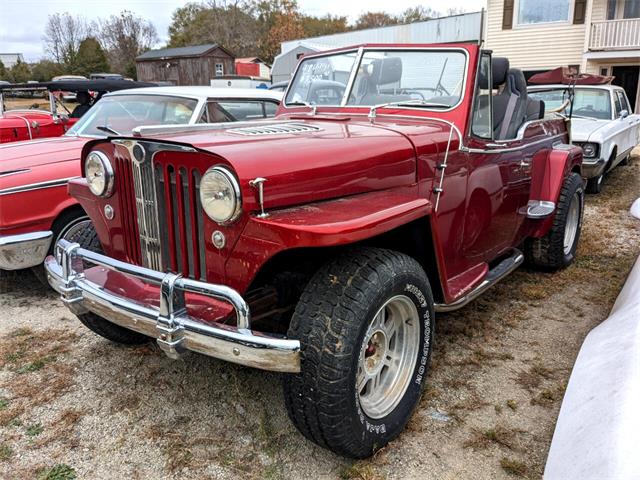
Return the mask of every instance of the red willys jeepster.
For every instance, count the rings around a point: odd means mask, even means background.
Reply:
[[[275,119],[216,126],[167,128],[155,138],[115,137],[85,145],[82,178],[70,181],[69,190],[92,219],[106,255],[96,254],[63,240],[46,262],[49,281],[87,328],[116,343],[135,344],[154,339],[171,358],[189,350],[248,366],[281,372],[286,406],[291,420],[307,438],[340,454],[365,458],[397,436],[409,420],[425,384],[434,331],[434,314],[460,308],[526,261],[545,270],[563,268],[573,261],[580,232],[583,207],[582,150],[569,144],[566,119],[557,115],[544,119],[544,104],[528,99],[523,73],[474,44],[441,45],[364,45],[307,56],[301,60]]]

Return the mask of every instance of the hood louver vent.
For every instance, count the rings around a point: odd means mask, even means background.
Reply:
[[[281,124],[275,124],[236,128],[229,129],[228,132],[241,135],[256,136],[261,135],[269,135],[288,134],[295,133],[316,132],[321,130],[319,127],[311,126],[301,123],[285,123]]]

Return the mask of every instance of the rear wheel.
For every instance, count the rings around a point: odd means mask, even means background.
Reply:
[[[525,253],[528,263],[536,267],[553,270],[563,268],[569,265],[574,261],[581,230],[584,202],[583,182],[579,174],[571,173],[565,180],[559,197],[555,215],[552,225],[546,235],[540,238],[530,238],[525,243]]]
[[[307,286],[296,308],[288,333],[289,337],[299,339],[301,343],[301,373],[283,377],[285,401],[289,416],[298,429],[310,440],[341,455],[358,458],[367,457],[396,437],[403,429],[418,403],[425,381],[433,334],[433,300],[428,280],[421,266],[410,257],[393,251],[378,249],[362,249],[346,255],[331,262],[317,272]]]

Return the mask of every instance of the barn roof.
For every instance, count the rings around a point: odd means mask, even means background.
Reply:
[[[219,48],[221,49],[230,55],[233,56],[228,50],[217,44],[207,44],[192,46],[151,50],[139,55],[135,60],[150,60],[170,58],[181,57],[195,57],[203,55],[215,49]]]

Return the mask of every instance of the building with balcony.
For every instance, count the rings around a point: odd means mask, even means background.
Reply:
[[[613,83],[624,88],[635,111],[640,113],[640,0],[488,0],[485,30],[486,47],[494,51],[495,55],[509,57],[512,66],[523,70],[527,76],[561,66],[569,66],[580,72],[614,75]]]

